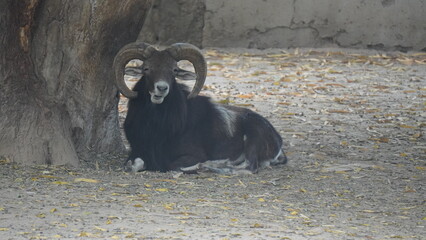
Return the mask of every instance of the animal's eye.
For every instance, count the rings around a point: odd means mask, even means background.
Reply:
[[[149,70],[149,68],[147,67],[145,67],[142,69],[144,73],[148,72]]]
[[[174,68],[173,71],[176,75],[179,71],[179,69],[178,68]]]

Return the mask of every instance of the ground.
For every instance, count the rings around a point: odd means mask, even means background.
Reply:
[[[13,164],[6,158],[0,159],[0,239],[295,239],[426,239],[426,183],[425,179],[426,165],[426,54],[333,49],[250,50],[244,49],[206,49],[205,53],[209,66],[208,80],[202,94],[211,95],[219,103],[243,106],[257,111],[269,119],[281,134],[285,142],[284,147],[290,162],[286,165],[262,170],[257,174],[232,176],[207,173],[188,175],[173,172],[165,173],[145,172],[134,174],[122,172],[121,166],[122,156],[84,160],[80,169],[46,166],[25,167]],[[119,105],[121,119],[126,115],[125,98]]]

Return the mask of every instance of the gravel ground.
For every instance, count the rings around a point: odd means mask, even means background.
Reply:
[[[426,211],[425,179],[426,163],[426,53],[404,53],[338,49],[273,49],[264,51],[243,49],[204,49],[209,65],[209,74],[203,93],[221,103],[243,106],[257,111],[269,119],[283,136],[289,164],[263,170],[253,175],[219,175],[211,173],[184,175],[174,172],[163,173],[145,172],[134,174],[124,173],[121,168],[122,156],[104,158],[100,156],[82,164],[80,169],[46,166],[25,167],[13,164],[3,157],[0,161],[0,239],[295,239],[425,239]],[[126,116],[126,102],[124,98],[119,107],[121,120]],[[129,84],[134,83],[134,78],[128,77]]]

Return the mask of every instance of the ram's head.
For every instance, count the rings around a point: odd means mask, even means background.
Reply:
[[[158,50],[148,44],[141,42],[131,43],[125,46],[119,51],[114,60],[114,67],[116,84],[120,92],[127,98],[136,98],[139,93],[128,88],[124,80],[124,72],[125,66],[131,59],[139,59],[143,61],[142,69],[143,79],[147,84],[151,98],[151,102],[157,104],[161,104],[166,96],[168,95],[172,85],[177,78],[184,79],[196,79],[196,82],[188,98],[197,96],[204,84],[206,78],[207,66],[205,59],[199,49],[193,45],[185,43],[180,43],[174,44],[163,50]],[[186,71],[178,67],[177,63],[182,60],[187,60],[193,64],[195,71],[195,75],[191,72]]]

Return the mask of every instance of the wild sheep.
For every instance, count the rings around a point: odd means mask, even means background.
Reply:
[[[207,96],[197,96],[204,84],[207,73],[207,64],[202,54],[198,48],[190,44],[184,43],[178,43],[160,51],[145,43],[138,42],[125,45],[118,53],[114,60],[114,68],[117,86],[120,92],[129,99],[128,110],[124,125],[125,133],[130,145],[131,149],[127,162],[133,171],[147,170],[158,171],[180,170],[186,172],[202,170],[210,170],[222,173],[257,172],[259,168],[273,164],[286,163],[287,159],[282,150],[282,138],[270,123],[263,117],[249,109],[213,103]],[[123,78],[125,66],[131,59],[139,59],[143,61],[142,68],[142,77],[130,91]],[[196,74],[179,68],[176,63],[182,60],[187,60],[193,64]],[[196,79],[196,83],[191,92],[185,85],[177,82],[176,78],[185,80]]]

